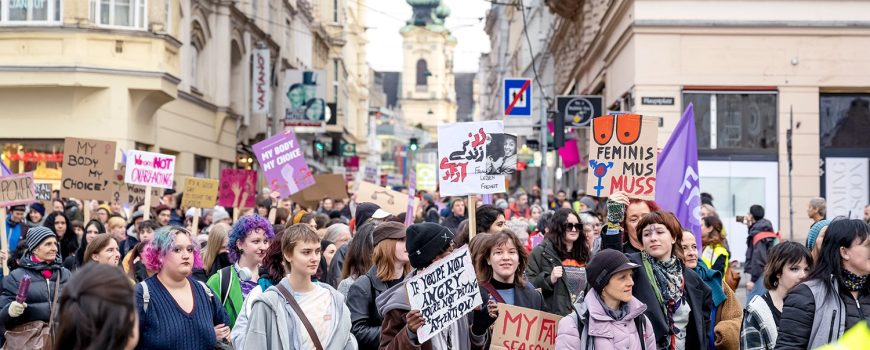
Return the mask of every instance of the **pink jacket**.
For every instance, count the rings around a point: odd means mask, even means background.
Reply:
[[[592,338],[593,345],[590,349],[599,349],[654,350],[656,346],[652,325],[648,319],[644,318],[644,340],[645,346],[641,346],[634,319],[642,316],[647,307],[637,299],[633,297],[628,304],[628,314],[620,321],[613,320],[606,312],[598,295],[594,289],[590,289],[583,302],[579,302],[573,306],[577,311],[561,319],[558,325],[558,334],[556,340],[556,350],[586,350],[588,340],[587,335],[578,329],[577,314],[582,316],[588,311],[588,319],[583,323],[588,323],[588,337]]]

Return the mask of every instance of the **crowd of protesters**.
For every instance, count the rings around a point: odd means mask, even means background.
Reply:
[[[508,196],[495,194],[485,205],[481,197],[469,204],[466,197],[440,198],[437,193],[419,193],[420,202],[408,227],[403,213],[389,213],[372,202],[327,198],[310,208],[264,191],[252,209],[208,208],[195,221],[196,209],[180,208],[183,194],[167,190],[153,208],[57,198],[49,202],[10,207],[5,221],[9,252],[0,254],[9,271],[3,274],[0,296],[0,332],[6,349],[410,349],[489,349],[502,303],[560,315],[555,349],[736,349],[813,348],[836,342],[853,327],[868,339],[865,322],[870,321],[870,205],[863,220],[841,218],[827,219],[824,198],[811,199],[806,215],[813,220],[805,242],[784,241],[759,205],[752,205],[742,220],[749,232],[745,243],[730,239],[709,195],[703,194],[699,238],[655,202],[635,199],[622,192],[603,199],[560,191],[544,199],[537,187]],[[469,249],[483,304],[424,342],[416,335],[427,319],[410,304],[406,281],[466,244]],[[745,244],[746,255],[741,269],[730,248]],[[745,288],[747,298],[739,301],[736,290]]]

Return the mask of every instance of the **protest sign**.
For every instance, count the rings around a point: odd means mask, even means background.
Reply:
[[[645,118],[636,114],[623,114],[602,116],[593,119],[589,144],[589,165],[592,170],[587,178],[587,187],[589,193],[597,197],[608,197],[612,192],[623,191],[633,198],[655,200],[656,163],[657,159],[657,136],[658,132],[657,121],[652,118]]]
[[[145,198],[146,186],[135,185],[124,182],[125,170],[115,170],[115,178],[110,184],[112,191],[112,200],[118,202],[123,205],[135,205],[146,202]],[[151,197],[150,202],[153,206],[160,203],[160,198],[163,193],[163,189],[152,187],[151,190]]]
[[[342,200],[348,198],[347,189],[347,185],[343,175],[333,174],[319,174],[314,176],[315,185],[307,188],[291,196],[292,200],[310,210],[316,209],[320,201],[325,198],[331,198],[335,200]]]
[[[149,152],[133,150],[129,150],[126,155],[127,159],[125,177],[125,182],[138,185],[164,188],[169,189],[173,188],[174,181],[175,161],[175,156]]]
[[[492,328],[492,336],[491,349],[504,350],[532,349],[539,350],[550,350],[555,349],[555,344],[558,328],[558,322],[563,317],[537,310],[499,303],[498,305],[499,315]]]
[[[184,183],[184,190],[181,204],[183,208],[187,208],[191,207],[196,208],[213,208],[216,204],[219,184],[218,180],[187,177]]]
[[[438,176],[441,195],[446,196],[475,194],[502,193],[506,191],[504,175],[493,175],[487,174],[487,144],[493,141],[490,135],[503,133],[503,121],[486,121],[482,122],[443,124],[438,127]]]
[[[514,135],[499,133],[489,135],[489,141],[486,145],[486,173],[492,175],[510,175],[516,173],[517,161],[517,137]]]
[[[358,203],[369,202],[377,204],[382,209],[392,214],[397,215],[406,211],[408,206],[412,204],[415,208],[419,202],[419,199],[415,199],[413,203],[409,203],[409,196],[400,192],[366,182],[361,182],[356,194]]]
[[[369,183],[376,184],[379,182],[379,173],[378,169],[376,165],[372,165],[368,164],[364,167],[364,181]]]
[[[233,169],[228,169],[221,170],[220,181],[218,203],[221,206],[229,208],[254,208],[256,199],[256,190],[257,174],[255,170]]]
[[[32,171],[27,173],[10,175],[0,178],[0,207],[28,204],[36,201],[36,192],[34,180]]]
[[[109,185],[114,169],[116,142],[74,138],[66,138],[64,145],[64,160],[62,166],[61,197],[73,197],[81,199],[100,200],[107,201],[111,200],[112,193]]]
[[[416,169],[417,191],[426,191],[433,192],[437,190],[437,174],[435,164],[416,163]]]
[[[405,221],[405,225],[408,226],[412,225],[414,221],[415,208],[419,202],[416,198],[416,174],[415,170],[411,169],[409,171],[409,177],[408,202]]]
[[[36,199],[40,201],[47,201],[51,200],[51,196],[53,188],[52,183],[35,183],[35,189]]]
[[[254,152],[264,172],[267,182],[267,187],[274,191],[278,191],[282,197],[287,197],[314,184],[315,182],[295,135],[292,130],[287,130],[252,146]]]
[[[467,245],[457,249],[448,256],[437,261],[417,275],[407,280],[406,286],[412,310],[420,310],[426,322],[418,329],[417,333],[420,343],[427,341],[478,306],[483,303],[479,292],[479,287],[471,260],[470,253]]]

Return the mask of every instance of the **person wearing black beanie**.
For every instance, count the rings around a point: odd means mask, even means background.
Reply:
[[[417,330],[423,325],[425,321],[420,310],[411,310],[405,281],[386,290],[376,298],[378,313],[383,316],[380,339],[380,348],[395,349],[418,349],[422,348],[435,350],[458,349],[470,349],[473,345],[477,347],[483,347],[486,341],[486,336],[474,335],[470,326],[473,320],[473,313],[468,314],[453,323],[426,342],[421,343],[417,336]],[[406,231],[406,247],[411,265],[416,270],[411,272],[411,276],[431,265],[436,261],[450,254],[453,250],[452,238],[453,234],[448,228],[433,223],[412,224]]]

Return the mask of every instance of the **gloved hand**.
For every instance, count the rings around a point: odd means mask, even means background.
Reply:
[[[24,303],[19,303],[16,301],[12,301],[8,309],[8,312],[11,317],[17,317],[21,315],[25,310],[28,304]]]
[[[608,200],[607,203],[607,219],[608,223],[615,224],[620,224],[624,219],[626,207],[624,203],[618,201]]]

